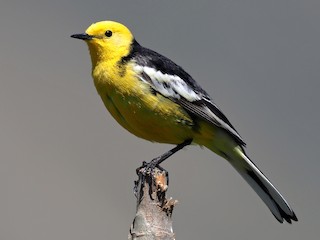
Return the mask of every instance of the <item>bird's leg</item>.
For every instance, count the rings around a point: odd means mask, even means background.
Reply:
[[[142,166],[137,169],[137,173],[143,168],[145,168],[146,172],[151,170],[157,167],[161,170],[162,170],[166,171],[160,166],[159,165],[164,161],[175,153],[180,150],[186,146],[191,144],[193,139],[187,139],[182,143],[177,145],[177,146],[161,155],[153,159],[148,163],[144,161],[143,160]]]
[[[161,155],[153,159],[148,163],[146,164],[146,168],[151,170],[155,168],[155,167],[159,167],[160,164],[175,153],[180,150],[186,146],[191,144],[192,143],[192,139],[187,139],[189,140],[186,140],[182,143],[177,145],[177,146]],[[160,168],[161,170],[161,167]]]
[[[167,181],[167,186],[169,183],[169,178],[168,173],[165,169],[158,165],[178,151],[185,147],[186,146],[191,144],[193,139],[189,139],[187,140],[186,140],[182,143],[177,145],[177,146],[161,155],[153,159],[148,163],[144,161],[142,164],[142,166],[137,169],[136,170],[136,171],[138,175],[144,178],[148,173],[151,177],[152,180],[153,178],[153,171],[156,167],[165,172]],[[152,195],[152,188],[151,183],[148,184],[150,184],[149,191],[150,198],[153,199],[151,195]],[[144,170],[141,172],[142,168]],[[133,191],[136,192],[136,189]]]

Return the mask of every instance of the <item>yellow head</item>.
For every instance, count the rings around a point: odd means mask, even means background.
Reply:
[[[102,21],[100,22],[94,23],[84,32],[86,33],[72,35],[71,37],[80,39],[84,40],[88,44],[92,61],[93,66],[101,62],[113,60],[117,61],[121,59],[121,57],[128,55],[130,51],[131,44],[134,38],[132,34],[129,29],[125,26],[117,22],[111,21]]]

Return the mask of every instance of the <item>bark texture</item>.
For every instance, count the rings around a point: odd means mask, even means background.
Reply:
[[[129,239],[132,240],[174,240],[175,238],[172,226],[172,212],[174,207],[177,202],[176,200],[166,198],[166,192],[168,188],[168,176],[166,172],[160,169],[156,168],[151,172],[147,172],[145,168],[140,168],[137,172],[139,179],[135,183],[135,195],[137,199],[137,208],[135,217],[130,228]]]

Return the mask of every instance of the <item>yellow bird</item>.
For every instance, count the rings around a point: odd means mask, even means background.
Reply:
[[[268,207],[277,220],[282,223],[285,219],[288,223],[298,220],[292,209],[280,193],[249,158],[244,151],[245,144],[242,138],[214,102],[207,92],[203,90],[193,78],[179,66],[167,58],[155,52],[140,45],[126,26],[113,21],[103,21],[92,24],[83,34],[75,34],[70,37],[84,40],[88,44],[92,62],[92,74],[96,88],[103,102],[110,113],[120,125],[136,136],[154,142],[174,144],[177,146],[160,157],[156,163],[158,164],[168,157],[185,146],[192,143],[204,146],[227,160],[240,174],[256,192]]]

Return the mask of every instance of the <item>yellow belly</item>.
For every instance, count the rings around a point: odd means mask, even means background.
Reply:
[[[193,138],[193,132],[194,122],[186,112],[177,104],[159,94],[153,94],[150,90],[150,86],[140,80],[129,70],[125,71],[124,77],[120,78],[111,71],[107,73],[103,71],[99,67],[94,70],[93,75],[97,90],[108,110],[118,123],[133,134],[139,137],[150,141],[175,144],[181,143],[187,139]]]

